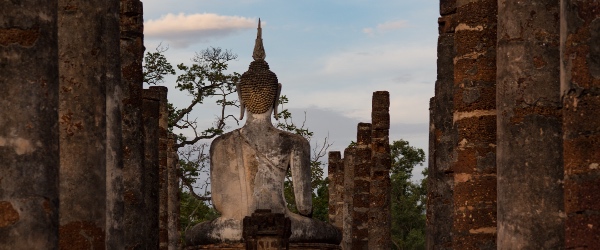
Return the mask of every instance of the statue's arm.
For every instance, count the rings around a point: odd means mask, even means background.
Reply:
[[[222,201],[220,196],[214,194],[219,194],[223,191],[219,181],[219,172],[220,168],[219,163],[222,163],[221,155],[217,153],[220,148],[222,148],[220,138],[218,138],[212,142],[209,153],[211,161],[210,162],[210,174],[211,182],[210,182],[212,194],[211,199],[213,205],[216,210],[222,213],[223,212],[222,207]]]
[[[291,155],[290,165],[292,176],[296,206],[300,214],[307,216],[312,214],[312,195],[311,179],[310,156],[310,146],[308,142],[302,138],[301,142],[296,144]]]

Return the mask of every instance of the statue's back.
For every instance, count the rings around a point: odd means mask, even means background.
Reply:
[[[308,142],[300,136],[273,128],[263,129],[259,133],[248,128],[235,130],[219,137],[213,141],[210,152],[211,160],[211,188],[213,204],[218,211],[226,218],[243,219],[244,216],[249,216],[255,209],[269,209],[275,212],[283,213],[287,212],[283,195],[283,183],[293,155],[298,148],[308,147]]]

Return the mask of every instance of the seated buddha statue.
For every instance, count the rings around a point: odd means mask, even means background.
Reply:
[[[275,74],[269,70],[262,44],[260,22],[253,56],[254,60],[250,65],[248,71],[243,74],[237,88],[241,111],[240,120],[247,111],[247,119],[243,127],[217,137],[212,143],[210,149],[210,170],[212,202],[216,210],[222,214],[219,218],[196,225],[186,233],[186,242],[187,246],[223,243],[234,243],[242,241],[243,219],[258,210],[269,210],[273,213],[282,213],[291,220],[291,230],[290,243],[298,242],[339,244],[341,237],[340,231],[330,224],[311,218],[312,210],[312,197],[310,159],[310,146],[308,141],[301,136],[277,129],[271,122],[271,114],[276,114],[281,87]],[[287,171],[291,171],[296,204],[299,214],[293,213],[287,208],[283,188]]]

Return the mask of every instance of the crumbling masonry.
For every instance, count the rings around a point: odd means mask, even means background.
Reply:
[[[431,99],[430,147],[427,224],[427,249],[566,249],[592,248],[600,245],[599,217],[600,197],[595,190],[600,189],[600,123],[597,118],[600,111],[600,4],[594,0],[573,1],[569,0],[555,1],[466,1],[440,0],[438,54],[438,78],[436,82],[435,97]]]
[[[341,245],[343,249],[391,249],[391,230],[390,171],[391,165],[389,141],[389,126],[390,122],[389,107],[390,99],[388,91],[379,91],[373,93],[372,108],[372,123],[359,123],[357,127],[357,138],[356,145],[352,145],[345,149],[343,160],[339,151],[329,152],[329,161],[328,174],[330,182],[329,191],[329,219],[331,223],[343,231],[343,239]]]
[[[0,249],[178,249],[178,207],[177,158],[174,147],[174,137],[167,132],[166,88],[158,87],[142,90],[143,25],[142,6],[139,0],[71,2],[67,1],[30,1],[0,2],[0,85],[5,88],[0,97],[0,225]]]

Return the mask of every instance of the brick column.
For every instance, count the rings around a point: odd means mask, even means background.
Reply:
[[[369,249],[391,249],[391,185],[390,174],[391,164],[389,134],[390,122],[389,106],[390,104],[390,97],[388,91],[378,91],[373,93],[372,102],[372,120],[371,143],[371,162],[372,166],[370,172],[370,200],[369,211],[368,234],[368,241]]]
[[[357,130],[357,141],[355,157],[354,180],[354,191],[352,195],[353,203],[352,244],[352,249],[368,249],[368,232],[369,214],[370,192],[371,155],[371,133],[372,127],[370,123],[359,123]]]
[[[144,49],[143,42],[143,6],[139,0],[122,0],[120,8],[120,28],[121,70],[123,85],[123,111],[122,115],[123,121],[122,127],[123,135],[123,155],[124,203],[124,237],[126,249],[137,247],[145,248],[146,244],[145,238],[149,228],[145,219],[144,201],[143,190],[144,186],[143,182],[144,170],[143,162],[144,154],[142,115],[141,111],[143,82],[142,65]]]
[[[565,225],[565,248],[570,249],[591,249],[600,245],[600,179],[600,60],[600,2],[591,0],[580,1],[562,0],[561,13],[561,92],[563,96],[563,114],[564,162],[564,193],[566,218]]]
[[[167,160],[168,176],[168,225],[168,236],[169,240],[168,247],[169,250],[178,250],[180,238],[179,229],[180,201],[179,196],[179,181],[178,172],[179,170],[177,150],[174,146],[176,141],[176,137],[173,133],[169,133],[167,148],[168,150]]]
[[[453,214],[454,209],[453,196],[454,175],[450,167],[456,163],[456,146],[458,142],[458,131],[453,121],[454,93],[454,63],[455,51],[454,30],[456,25],[453,20],[456,9],[456,1],[440,0],[440,6],[439,31],[437,52],[438,56],[437,63],[437,80],[435,86],[435,95],[430,106],[431,113],[430,126],[430,148],[429,153],[427,215],[426,245],[427,249],[452,249],[452,238]]]
[[[0,95],[0,249],[58,249],[58,199],[59,141],[58,118],[58,93],[59,89],[58,72],[57,19],[57,1],[48,1],[25,0],[16,2],[8,1],[0,1],[0,85],[2,89]]]
[[[159,196],[159,210],[158,214],[159,218],[159,249],[168,249],[168,244],[169,240],[168,233],[168,206],[169,202],[168,193],[168,135],[168,106],[167,95],[168,91],[167,87],[159,86],[154,86],[149,88],[160,93],[159,106],[158,129],[158,147],[159,151],[158,158],[158,165],[159,170],[158,174]]]
[[[352,249],[353,227],[354,220],[353,219],[354,201],[353,197],[354,193],[354,174],[356,166],[356,147],[351,146],[345,149],[344,152],[343,165],[344,163],[344,193],[343,216],[343,229],[342,233],[343,237],[341,245],[343,249]]]
[[[122,195],[119,193],[122,189],[120,150],[121,144],[120,84],[119,37],[119,1],[89,1],[76,3],[64,0],[59,0],[58,5],[58,31],[60,92],[59,101],[60,159],[60,249],[91,248],[122,248],[122,235],[120,218],[122,218]]]
[[[161,94],[156,87],[148,89],[144,89],[142,93],[143,97],[142,111],[144,130],[143,128],[144,138],[144,184],[145,186],[144,191],[145,211],[144,218],[149,229],[144,239],[146,241],[147,249],[158,249],[159,245],[159,180],[159,115]]]
[[[454,146],[457,157],[452,167],[454,177],[453,200],[453,249],[492,249],[496,247],[496,104],[496,32],[497,22],[496,18],[498,5],[496,0],[470,0],[457,2],[456,9],[453,19],[455,25],[454,34],[454,84],[453,117],[452,121],[458,132],[458,136]]]
[[[343,217],[344,193],[344,165],[339,151],[330,151],[328,155],[328,174],[329,184],[328,188],[329,196],[329,222],[342,231],[343,231]]]
[[[497,130],[498,218],[498,249],[556,249],[564,247],[564,216],[563,181],[562,102],[560,98],[559,67],[559,1],[548,1],[534,0],[526,1],[508,0],[499,2],[498,6],[497,51],[497,91],[498,125]]]

